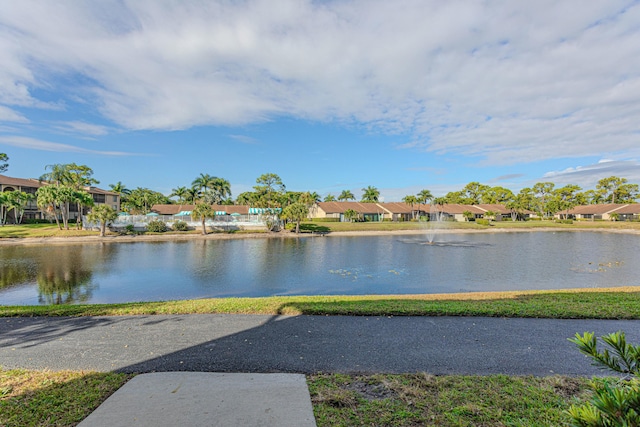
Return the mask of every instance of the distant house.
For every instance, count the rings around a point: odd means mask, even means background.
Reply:
[[[635,220],[640,218],[640,204],[596,204],[594,205],[584,205],[575,207],[569,210],[568,214],[570,218],[589,220],[612,220],[615,215],[612,214],[617,214],[618,220]],[[563,214],[562,212],[556,215]]]
[[[345,222],[349,220],[343,214],[348,210],[356,211],[361,219],[368,221],[382,221],[385,217],[385,213],[388,217],[389,212],[378,204],[374,203],[348,202],[317,202],[310,210],[310,218],[334,218],[341,222]]]
[[[192,204],[158,204],[151,207],[151,212],[161,215],[177,215],[183,212],[192,212],[196,206]],[[249,207],[242,205],[212,205],[213,210],[215,211],[217,216],[230,215],[234,214],[247,215],[249,214]]]
[[[35,195],[39,187],[50,185],[35,179],[30,179],[16,178],[0,175],[0,191],[4,192],[9,191],[22,191],[26,193]],[[120,195],[116,193],[108,191],[95,187],[85,187],[85,190],[92,195],[95,204],[106,204],[112,207],[115,211],[120,211]],[[46,219],[46,214],[38,208],[35,198],[27,204],[24,214],[23,219]],[[86,214],[88,210],[86,207],[82,213],[78,213],[77,205],[71,203],[70,207],[69,218],[74,219],[81,215]]]
[[[382,208],[385,212],[384,219],[389,219],[392,221],[409,221],[415,218],[419,218],[420,212],[418,204],[411,206],[405,203],[401,202],[390,202],[386,203],[378,203],[377,205]]]
[[[481,209],[475,205],[451,204],[446,204],[442,205],[433,205],[429,208],[431,212],[438,212],[443,215],[444,215],[444,219],[448,219],[462,222],[467,220],[464,215],[465,212],[470,212],[474,218],[482,218],[486,212],[486,210]]]

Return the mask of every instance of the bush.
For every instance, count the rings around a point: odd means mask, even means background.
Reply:
[[[188,226],[186,222],[178,220],[173,223],[172,228],[175,231],[186,231],[188,230]]]
[[[593,380],[591,384],[594,394],[590,402],[580,406],[574,405],[569,409],[568,414],[572,417],[574,426],[581,427],[623,427],[640,426],[640,346],[634,346],[627,343],[623,332],[618,332],[601,337],[602,341],[613,351],[606,349],[601,353],[597,348],[597,341],[593,333],[585,332],[583,336],[577,335],[570,341],[576,344],[581,352],[591,358],[594,365],[626,376],[618,380],[605,379]]]
[[[571,219],[562,219],[560,220],[555,220],[555,223],[562,224],[573,224],[573,220]]]
[[[490,225],[490,221],[486,219],[476,219],[476,221],[475,222],[480,225],[488,226]]]
[[[163,221],[159,220],[151,220],[147,225],[147,231],[150,232],[157,232],[161,233],[167,231],[167,226]]]

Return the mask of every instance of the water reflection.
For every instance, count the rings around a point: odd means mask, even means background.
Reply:
[[[89,246],[77,245],[42,247],[21,247],[3,248],[0,264],[0,289],[15,287],[22,285],[36,285],[37,293],[37,302],[41,304],[67,304],[87,302],[91,300],[94,292],[98,287],[93,278],[94,271],[109,263],[115,248],[111,245],[98,244]]]
[[[261,239],[199,240],[176,242],[147,242],[19,247],[0,247],[0,304],[106,303],[239,296],[300,295],[420,294],[450,292],[606,287],[638,285],[637,279],[640,275],[640,254],[637,250],[639,236],[584,232],[580,233],[517,233],[449,235],[429,244],[424,236],[344,237],[313,237],[298,239]]]

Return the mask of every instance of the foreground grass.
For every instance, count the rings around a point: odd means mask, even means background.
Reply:
[[[0,370],[0,425],[6,427],[45,426],[74,426],[84,419],[108,397],[126,382],[131,376],[125,374],[65,371],[59,372],[20,370]]]
[[[372,375],[316,374],[307,377],[315,415],[318,426],[405,426],[428,425],[453,426],[553,426],[566,425],[568,418],[564,412],[571,404],[587,398],[587,379],[554,376],[545,378],[496,376],[449,376],[437,377],[424,374],[389,375]],[[108,373],[57,371],[0,370],[0,425],[8,427],[19,426],[75,426],[129,379],[131,375]]]
[[[636,319],[640,319],[640,287],[627,287],[604,289],[583,289],[556,291],[535,291],[456,294],[415,295],[343,296],[300,296],[253,298],[227,298],[178,301],[111,304],[61,305],[40,306],[0,306],[0,317],[29,316],[81,316],[122,315],[189,314],[214,314],[327,315],[394,316],[476,316],[544,318]]]
[[[555,426],[568,425],[569,419],[564,412],[573,403],[587,399],[587,380],[583,378],[572,378],[556,376],[543,378],[529,377],[511,377],[502,375],[486,376],[444,376],[438,377],[425,374],[356,376],[335,374],[331,375],[311,375],[308,380],[317,426],[408,426],[427,425],[450,426]]]

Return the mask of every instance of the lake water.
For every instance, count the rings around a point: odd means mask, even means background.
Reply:
[[[597,232],[519,232],[513,233],[438,235],[434,245],[429,245],[425,236],[310,237],[297,239],[273,239],[201,240],[170,242],[104,243],[35,246],[0,246],[0,305],[13,305],[67,303],[104,303],[239,296],[246,297],[285,295],[425,294],[432,293],[633,286],[640,285],[640,236]]]

